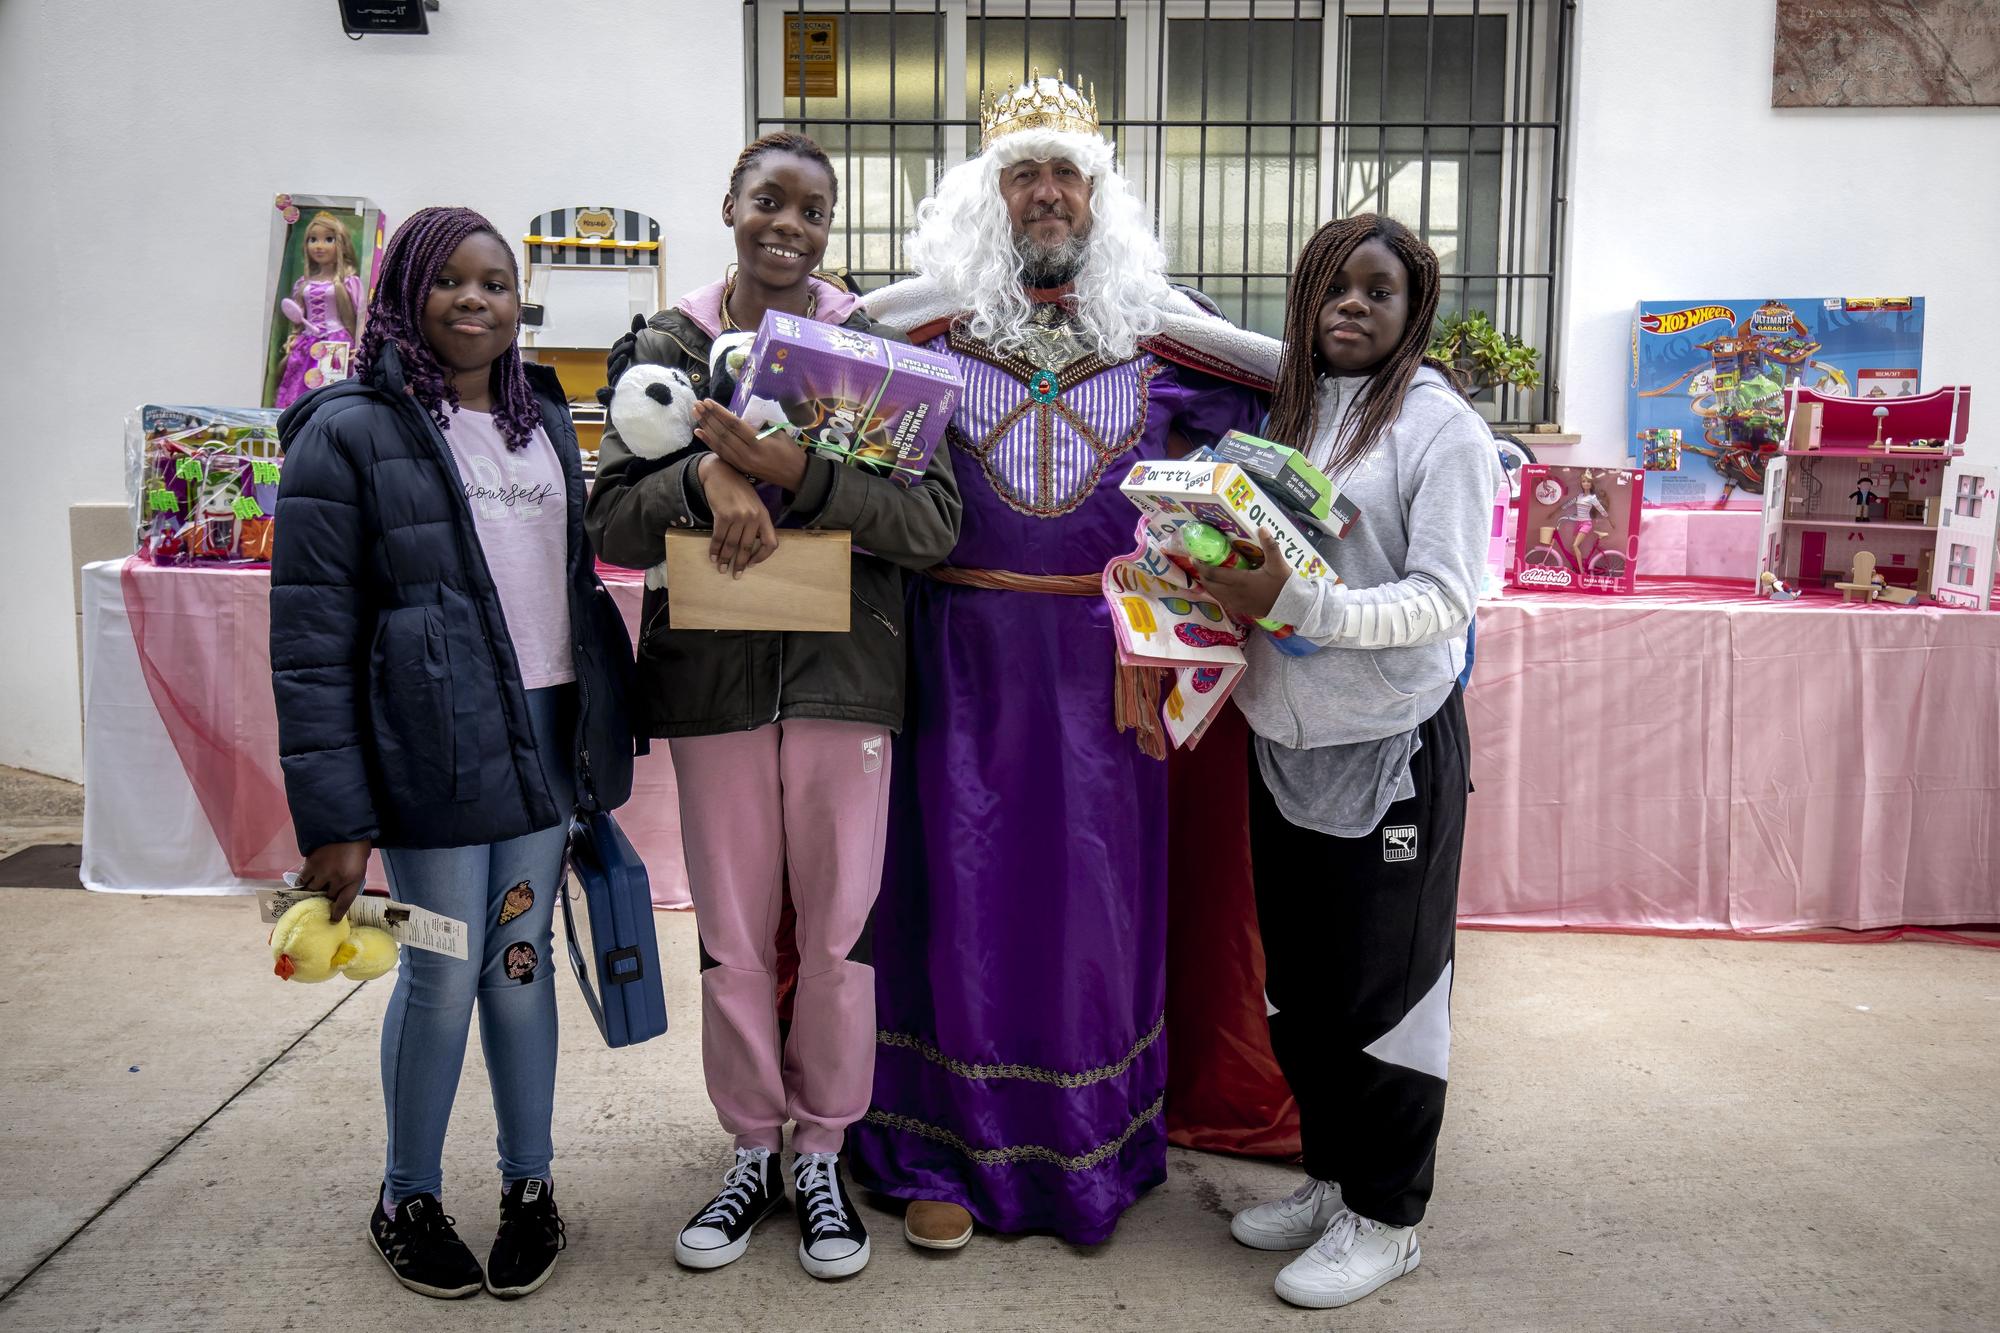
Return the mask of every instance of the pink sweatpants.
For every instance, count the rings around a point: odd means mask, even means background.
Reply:
[[[721,1123],[740,1147],[778,1150],[785,1122],[796,1122],[792,1145],[798,1152],[838,1152],[847,1126],[862,1118],[871,1102],[875,1043],[874,975],[863,938],[881,880],[890,774],[890,736],[881,726],[799,719],[740,733],[670,740],[681,805],[683,841],[702,951],[704,1069],[709,1093]],[[789,1039],[780,1047],[776,997],[776,936],[787,870],[796,917],[799,975]]]

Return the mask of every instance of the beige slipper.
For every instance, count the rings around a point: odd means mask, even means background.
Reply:
[[[909,1204],[905,1218],[905,1237],[913,1246],[935,1250],[955,1250],[963,1247],[970,1241],[973,1231],[973,1219],[966,1209],[956,1204],[933,1201],[914,1201]]]

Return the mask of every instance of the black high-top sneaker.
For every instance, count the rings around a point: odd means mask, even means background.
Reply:
[[[557,1254],[566,1247],[565,1226],[555,1206],[551,1184],[538,1178],[507,1184],[501,1198],[500,1223],[487,1263],[486,1290],[501,1299],[513,1299],[532,1293],[545,1283],[555,1268]]]
[[[818,1279],[832,1279],[850,1276],[868,1265],[871,1244],[865,1227],[846,1189],[836,1154],[798,1154],[793,1165],[797,1217],[801,1235],[799,1258],[806,1272]]]
[[[738,1149],[717,1195],[692,1218],[676,1239],[674,1254],[677,1263],[693,1269],[715,1269],[733,1262],[744,1254],[751,1234],[762,1220],[785,1206],[786,1196],[776,1156],[767,1149]]]
[[[369,1223],[370,1239],[401,1285],[420,1294],[441,1299],[456,1299],[473,1295],[481,1289],[484,1279],[479,1263],[454,1230],[455,1220],[445,1214],[436,1194],[422,1193],[400,1201],[393,1217],[384,1211],[379,1195]]]

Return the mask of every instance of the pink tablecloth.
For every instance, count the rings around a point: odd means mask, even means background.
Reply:
[[[1483,924],[1744,930],[2000,922],[2000,615],[1812,600],[1789,605],[1757,601],[1736,587],[1645,579],[1640,597],[1512,594],[1481,604],[1474,685],[1467,698],[1475,752],[1460,913]],[[260,570],[179,570],[128,565],[123,583],[147,685],[232,869],[243,878],[273,878],[297,861],[278,776],[268,660],[268,574]],[[686,903],[676,791],[664,744],[640,764],[633,800],[619,815],[652,872],[657,901]],[[612,585],[628,620],[637,618],[638,585]],[[147,811],[115,812],[118,825],[146,821]]]
[[[2000,922],[2000,615],[1812,600],[1787,604],[1758,601],[1744,592],[1646,582],[1636,598],[1512,595],[1481,604],[1469,714],[1475,754],[1460,914],[1485,923],[1754,930]]]
[[[1712,578],[1749,580],[1756,572],[1762,513],[1756,508],[1730,510],[1649,508],[1643,510],[1637,572],[1641,576]]]
[[[269,571],[261,568],[159,568],[134,559],[123,570],[124,600],[146,685],[233,874],[247,880],[274,880],[299,862],[280,775],[269,661]],[[677,790],[666,744],[656,742],[652,754],[637,761],[632,800],[618,812],[619,821],[647,863],[656,906],[686,906],[689,900],[681,844]],[[635,574],[629,579],[606,578],[629,624],[636,627],[641,590]],[[143,824],[148,812],[134,809],[125,817]]]

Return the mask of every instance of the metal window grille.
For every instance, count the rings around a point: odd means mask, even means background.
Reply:
[[[1481,409],[1500,423],[1555,421],[1569,60],[1575,0],[777,0],[745,0],[750,131],[796,128],[821,141],[841,171],[842,199],[827,260],[865,290],[906,275],[902,247],[917,205],[940,173],[978,150],[978,93],[1019,83],[1034,69],[1095,87],[1102,126],[1118,146],[1121,169],[1153,210],[1174,280],[1201,288],[1240,324],[1280,333],[1286,280],[1301,244],[1323,220],[1365,210],[1389,213],[1415,228],[1440,254],[1445,312],[1479,310],[1542,351],[1542,387],[1488,395]]]

